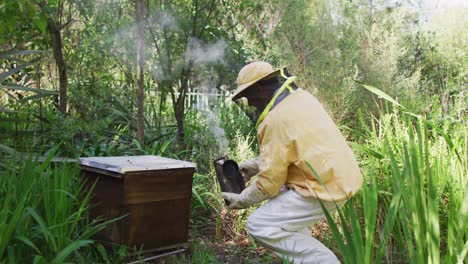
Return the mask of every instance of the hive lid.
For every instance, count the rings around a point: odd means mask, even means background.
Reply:
[[[84,165],[89,167],[115,172],[122,174],[129,172],[152,171],[157,170],[161,170],[185,168],[196,168],[195,164],[190,162],[167,158],[156,156],[120,156],[118,157],[98,157],[80,158],[79,161],[80,165]]]

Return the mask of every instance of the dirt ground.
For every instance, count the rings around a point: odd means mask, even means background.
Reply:
[[[219,234],[216,234],[216,216],[211,215],[205,223],[197,226],[191,230],[191,237],[193,245],[190,257],[172,257],[162,259],[155,263],[171,264],[174,263],[198,263],[255,264],[264,263],[281,264],[287,262],[276,256],[270,251],[254,242],[248,235],[246,231],[243,227],[245,223],[239,223],[239,219],[246,219],[250,212],[246,211],[222,211],[220,220]],[[331,237],[331,231],[328,227],[326,220],[323,220],[310,227],[312,236],[323,242]]]

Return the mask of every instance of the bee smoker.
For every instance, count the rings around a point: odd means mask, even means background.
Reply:
[[[222,192],[227,192],[240,194],[245,188],[245,184],[242,176],[240,172],[238,164],[235,161],[227,159],[227,157],[220,157],[213,162],[215,169],[218,181],[220,185]],[[229,202],[225,200],[226,204],[229,205]]]

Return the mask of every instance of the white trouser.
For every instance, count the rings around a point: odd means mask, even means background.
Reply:
[[[305,198],[291,189],[285,189],[276,196],[268,201],[252,213],[248,219],[247,223],[247,227],[250,234],[259,243],[275,252],[279,256],[294,263],[340,263],[333,252],[316,239],[312,237],[308,229],[309,226],[317,222],[325,217],[321,206],[318,200],[314,198]],[[335,203],[322,201],[324,205],[330,213],[336,211],[336,207]],[[343,203],[338,204],[340,207]]]

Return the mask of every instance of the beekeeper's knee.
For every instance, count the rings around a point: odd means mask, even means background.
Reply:
[[[259,239],[266,237],[268,238],[271,234],[272,230],[271,232],[269,225],[272,223],[266,223],[264,218],[261,214],[261,211],[257,210],[256,210],[248,217],[246,225],[248,231],[251,236],[255,238],[261,238]]]
[[[247,227],[248,232],[251,236],[256,237],[258,233],[259,229],[261,229],[258,222],[255,220],[257,220],[255,216],[255,212],[248,217],[246,225]]]
[[[313,258],[315,262],[313,263],[334,264],[340,264],[340,262],[337,258],[334,253],[330,251],[331,252],[329,252],[322,254],[317,255],[319,256],[314,256]],[[304,263],[306,263],[305,261]]]
[[[307,245],[301,245],[305,248],[308,248],[303,252],[304,254],[304,263],[316,263],[333,264],[340,263],[335,254],[328,248],[316,239],[312,239],[314,240],[308,241]]]

